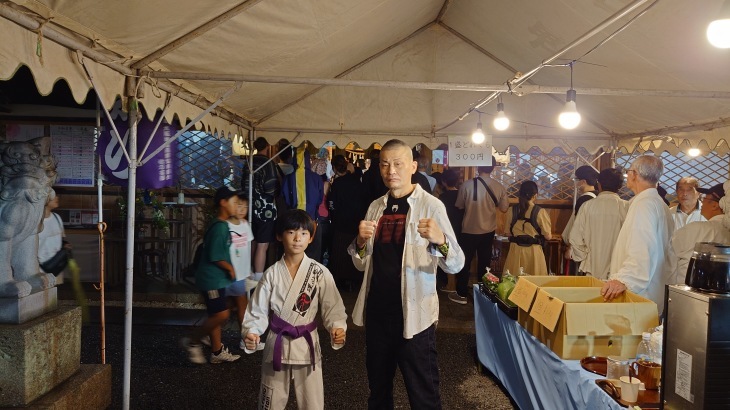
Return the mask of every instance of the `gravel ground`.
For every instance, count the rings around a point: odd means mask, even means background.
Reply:
[[[233,352],[242,354],[241,359],[235,363],[196,365],[189,363],[183,349],[179,347],[179,339],[189,332],[190,326],[150,325],[136,324],[133,329],[130,408],[138,409],[255,409],[260,379],[261,353],[247,355],[238,350],[238,333],[232,329],[225,331],[224,340]],[[437,347],[439,355],[443,409],[512,409],[516,408],[500,387],[487,375],[480,372],[475,360],[475,334],[437,331]],[[323,347],[324,385],[327,409],[366,409],[368,390],[364,360],[365,352],[363,328],[352,327],[348,330],[347,347],[337,351]],[[122,408],[123,346],[124,330],[121,324],[108,324],[106,328],[106,356],[113,369],[112,409]],[[100,326],[92,324],[84,326],[82,333],[82,363],[100,363]],[[395,390],[395,408],[409,409],[405,388],[398,372]],[[296,409],[293,392],[287,409]],[[320,335],[322,340],[329,340],[325,332]]]

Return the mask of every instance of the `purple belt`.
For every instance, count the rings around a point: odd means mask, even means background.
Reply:
[[[311,332],[316,330],[317,326],[316,320],[306,325],[294,326],[274,314],[271,319],[270,326],[271,330],[277,334],[274,346],[273,357],[273,367],[275,371],[281,371],[282,353],[282,336],[289,336],[292,340],[304,337],[309,346],[311,363],[314,369],[315,363],[314,345]]]

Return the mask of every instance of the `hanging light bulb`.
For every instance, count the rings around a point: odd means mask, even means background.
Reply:
[[[477,125],[477,129],[473,132],[472,137],[472,141],[476,144],[480,144],[484,142],[485,138],[484,134],[482,130],[481,116],[481,112],[479,112],[479,119]]]
[[[717,18],[708,25],[706,34],[709,42],[714,46],[718,48],[730,48],[730,0],[726,0],[723,5]]]
[[[567,92],[565,106],[558,119],[560,124],[563,128],[571,130],[576,128],[581,123],[581,115],[577,111],[576,102],[576,92],[573,88],[573,66],[574,62],[569,63],[570,71],[570,88]]]
[[[577,109],[575,101],[576,95],[576,91],[572,89],[567,91],[567,101],[563,110],[559,116],[559,122],[562,127],[566,129],[574,129],[580,124],[581,120],[581,116]]]
[[[510,126],[510,122],[509,118],[505,115],[504,110],[504,105],[500,101],[497,105],[497,113],[493,123],[494,128],[500,131],[506,130]]]
[[[701,153],[700,149],[696,148],[690,148],[688,151],[688,155],[692,157],[696,157],[700,155]]]

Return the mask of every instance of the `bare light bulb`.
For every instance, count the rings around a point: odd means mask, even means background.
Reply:
[[[564,109],[559,116],[559,122],[562,128],[571,130],[576,128],[580,124],[581,120],[581,115],[577,111],[575,100],[576,96],[575,90],[571,89],[567,91],[567,101],[565,105]]]
[[[484,134],[482,130],[482,123],[479,121],[477,124],[477,128],[472,135],[472,139],[473,143],[478,144],[480,144],[484,142],[485,138]]]
[[[701,153],[700,149],[696,148],[690,148],[688,151],[688,155],[692,157],[696,157],[700,155]]]
[[[714,47],[721,48],[730,48],[730,19],[719,19],[714,21],[709,24],[706,32],[708,40]]]
[[[510,126],[510,122],[509,118],[505,115],[504,111],[504,107],[502,103],[498,103],[497,109],[498,111],[494,120],[493,123],[494,128],[500,131],[506,130]]]

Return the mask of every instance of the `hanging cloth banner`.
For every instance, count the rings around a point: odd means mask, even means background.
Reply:
[[[178,151],[178,144],[175,141],[137,169],[137,187],[141,189],[157,189],[176,185],[179,166]],[[102,172],[109,183],[122,186],[128,186],[128,162],[124,155],[117,138],[112,135],[112,127],[105,119],[98,143],[97,152],[101,160]],[[163,121],[153,137],[151,134],[158,118],[150,122],[143,115],[137,126],[138,143],[138,158],[151,137],[152,139],[146,152],[152,152],[176,134],[177,128]],[[118,131],[128,149],[129,132],[127,118],[127,114],[121,111],[116,104],[111,113]]]

